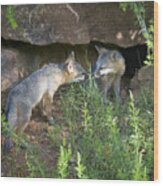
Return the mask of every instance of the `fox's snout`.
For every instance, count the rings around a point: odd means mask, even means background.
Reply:
[[[99,78],[100,76],[100,74],[99,69],[98,69],[96,64],[93,64],[92,67],[92,74],[95,78]]]
[[[95,70],[93,74],[95,78],[100,78],[101,75],[99,70]]]

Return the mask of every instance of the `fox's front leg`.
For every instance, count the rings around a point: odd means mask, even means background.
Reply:
[[[46,93],[43,98],[42,102],[43,108],[43,115],[47,117],[49,119],[47,120],[52,120],[53,118],[52,110],[53,98],[50,94],[49,96],[49,93]]]
[[[111,86],[110,82],[108,85],[104,87],[103,93],[104,103],[107,104],[108,102],[108,91],[110,90]]]
[[[51,117],[52,113],[52,101],[50,97],[46,96],[45,96],[42,101],[43,109],[43,115],[49,117],[47,118]]]
[[[116,100],[120,103],[122,103],[122,101],[120,93],[120,88],[121,76],[119,76],[115,79],[114,84],[114,91],[116,96]]]
[[[103,81],[103,93],[104,103],[107,104],[108,102],[108,93],[112,86],[112,85],[114,78],[112,77],[111,76],[108,80],[108,76],[107,78],[104,82],[104,78],[102,81]]]

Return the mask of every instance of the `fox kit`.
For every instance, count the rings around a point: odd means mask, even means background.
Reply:
[[[123,57],[118,51],[114,50],[109,50],[105,48],[96,46],[95,47],[99,55],[97,60],[96,63],[96,68],[94,72],[94,74],[95,78],[99,78],[102,84],[103,88],[103,90],[104,102],[107,103],[107,94],[111,87],[113,86],[116,97],[119,102],[121,102],[120,89],[120,84],[121,78],[125,71],[125,61]]]
[[[58,88],[62,85],[68,83],[80,81],[85,79],[85,71],[80,64],[76,62],[74,52],[71,53],[67,59],[64,64],[49,64],[44,66],[40,69],[34,72],[16,86],[9,92],[6,109],[6,117],[12,127],[16,130],[24,131],[27,126],[29,121],[32,114],[32,110],[43,98],[43,104],[45,107],[45,113],[50,116],[51,112],[51,106],[53,101],[53,97]],[[6,144],[9,145],[11,144]]]

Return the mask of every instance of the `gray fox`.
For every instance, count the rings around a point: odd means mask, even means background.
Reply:
[[[111,87],[113,86],[116,97],[119,102],[121,102],[120,89],[120,84],[121,78],[125,71],[125,60],[122,55],[118,51],[114,50],[109,50],[103,47],[95,46],[96,49],[99,55],[97,60],[96,63],[96,67],[94,73],[95,78],[99,78],[101,83],[102,83],[103,94],[104,98],[104,102],[107,103],[107,94]]]
[[[53,101],[53,97],[58,88],[62,85],[68,83],[80,81],[85,79],[86,72],[82,66],[75,60],[75,55],[73,50],[65,62],[66,63],[60,64],[51,64],[45,65],[40,69],[34,72],[21,82],[10,90],[8,97],[6,109],[6,118],[11,126],[16,130],[24,131],[27,126],[29,121],[32,114],[32,110],[43,98],[43,104],[45,108],[45,113],[51,118],[51,106]],[[6,144],[9,145],[11,144]]]

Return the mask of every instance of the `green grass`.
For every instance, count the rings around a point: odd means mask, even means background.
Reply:
[[[136,104],[132,93],[130,93],[130,98],[126,101],[124,105],[118,106],[112,101],[108,105],[104,105],[103,100],[94,80],[90,78],[86,84],[82,85],[80,84],[72,85],[61,97],[63,117],[68,127],[70,135],[67,140],[72,146],[73,151],[79,151],[84,167],[84,173],[88,178],[95,179],[122,179],[145,180],[150,180],[153,174],[153,91],[147,93],[147,90],[142,91],[138,102]]]
[[[62,113],[57,123],[49,128],[51,129],[47,131],[47,136],[50,145],[46,148],[55,148],[57,153],[56,164],[51,166],[51,171],[47,171],[49,167],[46,166],[46,158],[43,162],[41,155],[37,152],[38,146],[36,145],[31,149],[30,141],[26,140],[27,146],[28,146],[25,153],[25,161],[29,177],[44,177],[67,178],[86,178],[90,179],[137,180],[151,180],[153,177],[153,171],[154,165],[153,158],[154,154],[153,149],[153,110],[154,104],[153,95],[153,91],[142,90],[140,97],[135,101],[131,92],[130,96],[123,105],[119,106],[113,100],[107,105],[104,104],[103,99],[95,82],[90,76],[86,82],[82,83],[73,84],[63,92],[65,93],[60,94],[61,108]],[[63,136],[63,131],[66,131],[66,135]]]

